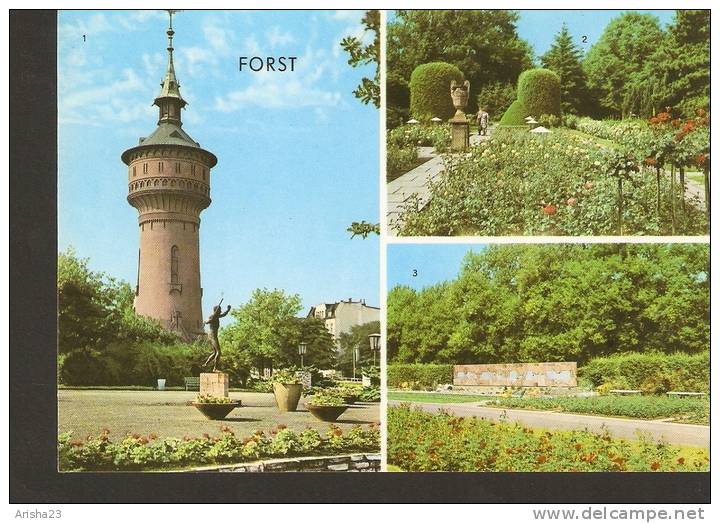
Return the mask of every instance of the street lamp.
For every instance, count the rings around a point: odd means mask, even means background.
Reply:
[[[300,355],[300,359],[301,367],[302,369],[304,367],[304,363],[303,358],[307,351],[307,343],[303,341],[299,343],[298,350],[298,354]]]
[[[369,335],[370,344],[370,348],[373,354],[373,366],[375,366],[376,359],[375,358],[376,353],[380,348],[380,338],[381,336],[378,332],[373,334]]]
[[[356,366],[359,361],[360,357],[360,351],[359,347],[355,347],[353,350],[352,354],[353,358],[353,379],[356,379]]]

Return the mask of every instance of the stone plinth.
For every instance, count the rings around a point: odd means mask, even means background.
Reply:
[[[550,363],[482,364],[474,365],[455,365],[453,382],[455,386],[511,387],[577,387],[577,362],[552,362]]]
[[[228,374],[221,372],[214,372],[210,373],[200,373],[200,389],[199,391],[201,395],[208,395],[218,397],[228,397],[229,385],[229,379]]]
[[[469,147],[469,122],[464,114],[457,114],[449,120],[451,127],[451,150],[457,152],[466,151]]]

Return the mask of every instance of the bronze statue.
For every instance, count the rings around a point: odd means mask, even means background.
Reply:
[[[208,318],[205,324],[209,325],[208,338],[213,349],[213,353],[208,357],[203,366],[207,366],[212,361],[213,363],[212,372],[216,372],[220,361],[221,351],[218,338],[219,322],[219,318],[226,316],[229,312],[232,306],[228,305],[226,311],[222,314],[221,304],[223,300],[221,299],[218,305],[214,306],[212,314]]]

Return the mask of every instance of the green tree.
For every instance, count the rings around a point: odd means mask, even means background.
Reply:
[[[514,245],[492,246],[479,253],[469,253],[465,258],[458,278],[415,291],[406,287],[394,287],[388,294],[388,347],[390,360],[399,363],[503,363],[533,361],[577,361],[581,364],[595,357],[621,353],[656,351],[667,353],[701,353],[709,347],[710,324],[709,307],[709,251],[707,245],[657,244],[635,245]]]
[[[339,337],[338,365],[338,369],[342,371],[345,376],[352,376],[352,368],[353,350],[359,349],[359,359],[356,363],[356,376],[360,377],[362,368],[369,368],[373,366],[373,356],[370,346],[369,334],[380,333],[380,321],[375,321],[359,325],[355,325],[347,332],[342,333]],[[379,354],[375,354],[375,364],[379,366]]]
[[[345,37],[339,45],[350,55],[348,62],[352,67],[357,67],[375,63],[375,73],[372,79],[363,77],[360,84],[352,93],[365,104],[372,102],[377,109],[380,105],[380,10],[369,10],[363,15],[362,22],[365,28],[365,34],[370,34],[372,38],[371,43],[364,43],[364,37]]]
[[[627,11],[611,21],[605,28],[600,38],[589,50],[582,65],[587,76],[587,84],[598,105],[596,110],[597,116],[623,117],[622,106],[629,87],[632,75],[641,71],[646,61],[663,42],[664,35],[657,17],[649,14],[641,14]]]
[[[456,65],[471,83],[471,94],[480,92],[484,86],[497,82],[514,84],[520,73],[534,64],[530,45],[519,37],[517,31],[518,12],[502,10],[398,10],[395,19],[387,25],[387,75],[396,74],[408,81],[414,69],[419,65],[431,62],[441,61]],[[468,112],[476,111],[475,96],[471,96]]]
[[[679,116],[693,117],[697,108],[709,109],[710,103],[710,10],[677,10],[673,23],[669,26],[667,34],[662,43],[646,62],[644,69],[631,80],[631,87],[643,93],[642,87],[652,95],[650,102],[651,109],[660,110],[667,106],[675,108]],[[641,116],[649,116],[646,103],[643,107],[641,98],[636,104],[645,112]]]
[[[476,98],[478,106],[488,113],[491,120],[499,120],[516,99],[516,90],[513,84],[498,82],[494,82],[482,87]]]
[[[233,309],[230,314],[236,321],[220,330],[220,342],[225,352],[224,358],[228,365],[237,372],[255,367],[261,372],[266,368],[288,365],[292,349],[296,351],[301,333],[300,325],[296,317],[302,308],[300,295],[288,295],[282,290],[256,289],[247,303]],[[294,347],[289,346],[294,341]]]
[[[583,114],[588,100],[588,92],[586,79],[582,64],[583,54],[574,42],[567,27],[564,23],[560,31],[556,36],[551,48],[541,57],[541,62],[544,67],[557,73],[560,78],[561,96],[562,113]]]

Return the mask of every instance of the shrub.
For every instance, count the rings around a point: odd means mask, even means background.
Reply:
[[[516,91],[513,85],[500,82],[495,82],[482,87],[477,97],[477,102],[478,106],[484,109],[489,115],[490,120],[497,121],[501,116],[516,99]]]
[[[557,116],[550,114],[542,114],[537,120],[540,125],[545,127],[549,129],[549,128],[558,127],[561,123],[561,118]]]
[[[584,397],[530,398],[526,396],[522,398],[501,398],[493,401],[496,405],[506,408],[534,409],[549,411],[557,411],[597,415],[626,417],[642,419],[677,418],[685,418],[698,423],[709,423],[709,402],[707,398],[689,398],[658,396],[608,396]]]
[[[434,389],[439,385],[453,382],[453,365],[449,364],[421,364],[389,364],[387,367],[387,387],[398,388],[417,388]]]
[[[645,439],[633,442],[613,438],[608,434],[596,434],[585,431],[551,431],[524,427],[518,424],[498,423],[476,418],[463,418],[445,414],[432,414],[404,407],[388,408],[388,436],[387,461],[406,471],[448,471],[471,472],[477,471],[578,472],[623,471],[709,471],[709,457],[707,449],[684,449]]]
[[[386,151],[387,173],[388,178],[393,178],[405,173],[412,169],[418,158],[416,146],[409,146],[401,147],[394,144],[388,144]]]
[[[451,80],[464,81],[464,75],[456,66],[443,62],[433,62],[418,66],[413,70],[410,80],[410,115],[421,121],[430,121],[434,116],[446,121],[455,113],[450,94]]]
[[[561,112],[561,101],[560,78],[556,73],[547,69],[536,68],[525,71],[519,75],[517,91],[518,100],[522,103],[530,115],[537,117],[544,114],[560,116]]]
[[[528,115],[528,112],[524,105],[519,100],[515,100],[506,111],[500,120],[499,125],[504,126],[527,126],[525,119]]]
[[[646,393],[664,393],[671,390],[693,392],[709,392],[710,376],[710,352],[705,352],[693,355],[684,353],[665,354],[658,352],[620,354],[599,358],[594,358],[578,370],[579,374],[588,379],[596,386],[611,384],[613,389],[620,385],[624,388],[642,390]]]
[[[167,438],[159,441],[154,435],[129,434],[118,443],[110,440],[109,431],[105,430],[97,437],[89,437],[85,440],[74,440],[69,432],[58,435],[59,470],[63,471],[124,470],[152,470],[227,463],[235,463],[279,456],[291,456],[335,454],[351,451],[366,452],[377,452],[380,447],[380,435],[377,426],[373,425],[366,429],[357,426],[345,433],[340,428],[331,425],[324,439],[315,429],[309,428],[297,433],[281,425],[268,436],[261,430],[246,438],[238,438],[227,426],[221,427],[221,436],[212,438],[207,433],[200,438]]]

